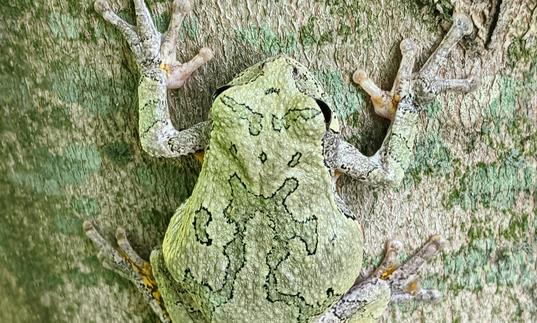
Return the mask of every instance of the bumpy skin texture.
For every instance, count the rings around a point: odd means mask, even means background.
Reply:
[[[209,49],[204,49],[188,63],[176,62],[177,28],[190,8],[186,0],[175,0],[169,30],[162,36],[155,28],[143,0],[134,0],[137,19],[137,31],[114,13],[105,1],[99,0],[94,6],[102,16],[121,30],[135,55],[141,74],[139,86],[139,125],[141,146],[153,156],[175,157],[205,149],[206,153],[202,169],[192,195],[177,211],[171,220],[161,249],[151,254],[151,265],[137,255],[128,242],[123,228],[117,231],[118,248],[111,247],[88,220],[84,225],[87,235],[100,248],[104,263],[134,283],[163,322],[303,322],[345,322],[351,320],[370,322],[379,318],[390,301],[415,299],[432,301],[439,298],[439,292],[419,288],[417,270],[441,249],[443,242],[439,236],[434,236],[413,256],[400,266],[396,260],[402,244],[395,241],[387,243],[385,260],[369,277],[355,284],[361,268],[363,239],[361,231],[352,214],[337,195],[334,184],[338,174],[343,173],[374,185],[397,185],[402,179],[411,159],[417,127],[418,114],[425,103],[439,93],[450,89],[468,91],[474,86],[473,80],[438,80],[438,71],[457,41],[472,30],[471,22],[466,16],[455,16],[452,28],[419,72],[413,73],[416,47],[409,39],[401,42],[402,60],[392,91],[381,91],[361,70],[352,77],[372,97],[376,112],[392,121],[387,136],[378,152],[370,157],[365,156],[339,135],[322,87],[305,67],[287,56],[278,56],[250,67],[217,93],[211,110],[212,122],[203,122],[183,131],[176,130],[171,122],[167,102],[167,91],[181,86],[192,72],[213,56]]]
[[[299,63],[285,56],[279,56],[252,68],[230,83],[232,86],[218,95],[211,109],[213,124],[209,146],[199,178],[190,198],[179,209],[171,220],[163,245],[164,258],[169,271],[183,291],[182,303],[188,304],[194,316],[206,321],[227,322],[253,321],[268,322],[310,321],[321,314],[352,286],[360,271],[362,254],[362,234],[357,223],[339,209],[335,199],[333,181],[324,161],[322,140],[326,130],[326,120],[318,104],[310,95],[321,96],[320,89],[317,95],[310,93],[318,87],[308,87],[309,93],[301,91],[305,82],[314,80],[310,73]]]

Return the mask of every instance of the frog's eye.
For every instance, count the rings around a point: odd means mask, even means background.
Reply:
[[[213,101],[222,93],[228,89],[232,87],[232,85],[225,85],[220,87],[213,93],[212,98]]]
[[[318,99],[314,99],[321,110],[323,114],[327,127],[329,127],[332,117],[332,112],[330,108],[324,101]]]

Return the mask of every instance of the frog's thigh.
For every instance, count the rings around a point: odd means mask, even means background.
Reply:
[[[168,314],[174,322],[189,323],[193,322],[187,311],[186,307],[179,301],[181,299],[177,290],[177,282],[172,278],[165,265],[163,255],[161,250],[153,250],[150,257],[150,260],[154,276],[157,282],[158,288],[165,303]]]
[[[390,287],[386,281],[379,279],[369,279],[355,285],[318,320],[317,323],[349,322],[360,323],[376,323],[385,311],[390,301]]]
[[[391,294],[389,286],[385,281],[379,280],[375,282],[368,282],[362,286],[360,286],[361,294],[358,298],[365,304],[349,319],[349,322],[358,323],[376,323],[382,316],[386,310],[390,301],[390,296]]]

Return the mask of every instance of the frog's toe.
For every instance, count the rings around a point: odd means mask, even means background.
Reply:
[[[465,79],[439,79],[431,82],[430,86],[432,91],[436,94],[448,91],[457,91],[465,93],[469,92],[475,89],[479,84],[478,78],[475,76],[471,76]]]
[[[94,10],[102,15],[104,12],[111,11],[111,9],[109,3],[105,0],[96,0],[94,3]]]
[[[207,62],[213,58],[213,51],[209,48],[202,48],[196,56],[189,61],[185,63],[176,62],[169,64],[162,63],[161,68],[166,72],[167,78],[167,89],[176,89],[182,87],[192,74],[195,71],[202,66]]]
[[[402,243],[396,240],[389,241],[386,246],[386,253],[383,261],[376,271],[374,271],[371,276],[387,281],[390,285],[392,302],[399,301],[415,300],[435,302],[441,298],[440,291],[425,289],[421,287],[418,274],[420,268],[443,249],[445,242],[439,235],[434,235],[411,257],[405,261],[402,265],[397,265],[396,260],[402,249]]]
[[[453,17],[454,22],[445,36],[437,48],[422,67],[418,74],[420,78],[429,79],[435,79],[438,75],[439,70],[445,63],[450,52],[463,37],[472,33],[473,29],[473,24],[470,18],[463,14],[455,14]]]
[[[392,290],[392,294],[390,300],[392,302],[405,302],[414,300],[418,301],[429,302],[433,303],[437,302],[442,298],[442,294],[437,290],[431,289],[426,289],[420,288],[412,292],[396,293]]]
[[[145,267],[149,266],[149,263],[140,257],[136,251],[132,247],[126,236],[126,231],[122,227],[118,227],[116,231],[116,238],[118,246],[123,253],[124,257],[126,257],[128,261],[136,267],[141,270],[145,269]]]
[[[393,97],[391,93],[387,91],[383,90],[375,84],[373,80],[368,77],[365,71],[361,70],[357,70],[353,75],[353,81],[360,85],[365,92],[370,95],[373,105],[375,113],[380,116],[388,119],[392,120],[395,114],[396,106],[394,103]]]
[[[473,24],[471,20],[468,16],[461,14],[457,14],[453,16],[454,23],[437,48],[416,75],[416,86],[415,91],[417,102],[423,105],[431,101],[437,94],[447,91],[469,92],[476,88],[478,84],[477,79],[477,74],[466,79],[441,79],[439,76],[439,71],[445,64],[449,54],[460,40],[464,37],[472,33],[473,28]]]

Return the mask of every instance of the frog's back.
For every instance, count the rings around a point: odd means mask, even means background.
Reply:
[[[194,317],[203,317],[207,320],[225,322],[255,321],[270,322],[308,321],[320,314],[351,287],[360,270],[361,260],[361,235],[357,222],[341,213],[336,204],[332,181],[323,159],[322,139],[326,130],[325,120],[326,116],[316,102],[316,82],[303,66],[283,55],[251,68],[232,82],[230,87],[218,95],[212,107],[213,128],[203,167],[191,197],[181,206],[172,219],[164,240],[163,251],[167,267],[183,292],[183,302],[190,306]]]

